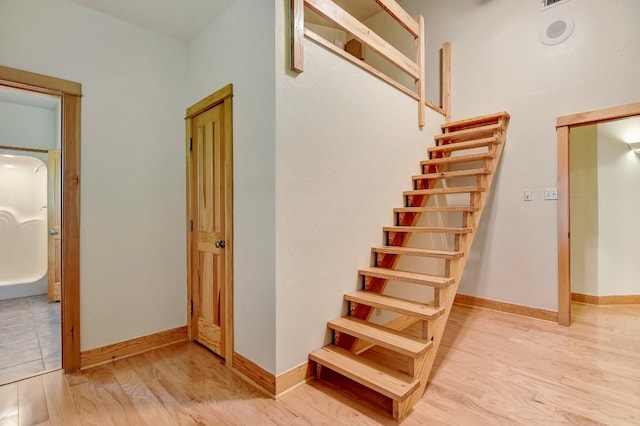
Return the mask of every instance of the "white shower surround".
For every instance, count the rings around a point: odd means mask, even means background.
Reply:
[[[20,285],[34,283],[42,280],[47,271],[47,167],[41,160],[30,156],[0,154],[0,286]]]

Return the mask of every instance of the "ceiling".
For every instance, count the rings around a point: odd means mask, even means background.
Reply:
[[[70,0],[74,2],[161,34],[184,43],[188,43],[204,30],[208,24],[221,14],[234,0]],[[376,2],[372,0],[335,0],[335,2],[362,21],[381,11]],[[322,25],[323,21],[318,17],[310,17]]]
[[[209,23],[222,13],[227,6],[235,0],[70,0],[74,2],[164,35],[184,43],[188,43],[204,30]]]

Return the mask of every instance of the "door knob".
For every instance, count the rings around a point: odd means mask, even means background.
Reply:
[[[225,248],[226,244],[227,243],[223,240],[220,240],[215,242],[215,247],[218,248]]]
[[[57,235],[58,233],[59,232],[53,229],[50,229],[48,232],[49,235]]]

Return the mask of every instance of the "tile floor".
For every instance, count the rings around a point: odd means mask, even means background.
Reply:
[[[0,384],[11,382],[17,379],[30,376],[43,371],[61,368],[61,332],[60,303],[49,303],[46,295],[34,296],[0,301]]]

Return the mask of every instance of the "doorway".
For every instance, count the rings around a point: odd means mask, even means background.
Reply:
[[[21,145],[13,147],[3,145],[0,149],[0,385],[61,368],[61,323],[59,303],[49,303],[52,295],[47,289],[48,265],[48,225],[49,162],[47,149],[37,148],[37,145],[56,147],[58,126],[54,120],[59,103],[56,98],[43,98],[24,92],[16,92],[0,87],[0,115],[7,119],[0,126],[3,142]]]
[[[62,367],[66,373],[76,371],[80,369],[80,318],[79,283],[80,279],[79,268],[80,242],[80,102],[82,91],[79,83],[7,67],[0,66],[0,86],[25,90],[30,92],[58,96],[61,100],[61,169],[60,226],[63,237],[60,241],[59,252],[61,258],[60,269],[60,288],[61,300],[60,309],[61,325]]]
[[[557,161],[558,171],[557,175],[558,181],[558,324],[567,326],[571,325],[571,266],[570,199],[570,139],[571,129],[583,126],[602,123],[631,117],[640,116],[640,103],[631,104],[559,117],[557,121],[558,155]]]
[[[187,109],[186,118],[187,180],[187,220],[188,328],[189,338],[195,340],[224,359],[228,367],[232,365],[233,347],[233,233],[232,112],[232,86],[228,85]]]

